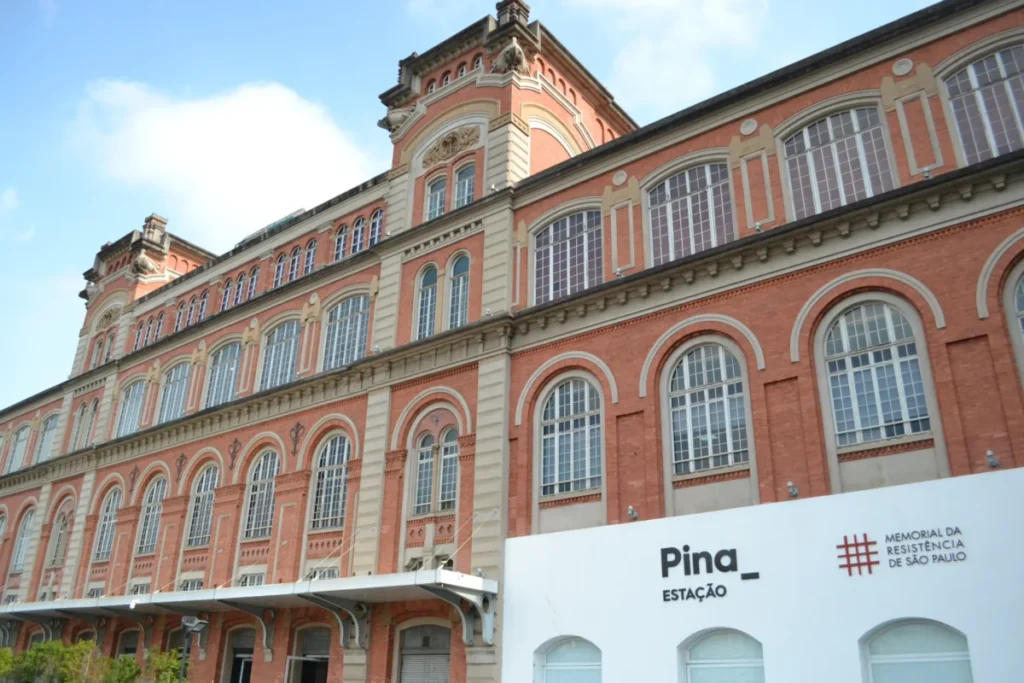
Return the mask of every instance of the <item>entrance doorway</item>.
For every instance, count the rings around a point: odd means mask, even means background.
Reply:
[[[241,629],[231,633],[228,664],[230,668],[226,683],[250,683],[252,668],[255,639],[255,629]]]
[[[317,627],[300,630],[296,648],[297,654],[288,658],[288,669],[285,680],[289,683],[326,683],[329,666],[329,659],[331,636],[330,628]]]
[[[449,677],[450,644],[451,630],[442,626],[425,625],[408,628],[402,631],[401,638],[399,683],[448,683]]]

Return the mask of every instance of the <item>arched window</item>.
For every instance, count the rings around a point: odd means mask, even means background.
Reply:
[[[51,415],[43,421],[34,459],[35,462],[42,462],[49,459],[52,455],[58,420],[58,415]]]
[[[376,245],[380,240],[383,232],[383,209],[377,209],[371,216],[370,222],[369,241],[369,246],[372,247]]]
[[[95,398],[92,402],[90,410],[88,412],[88,418],[85,424],[83,432],[83,440],[82,447],[87,446],[93,443],[93,434],[94,428],[98,414],[99,406],[99,399]]]
[[[914,332],[907,318],[894,306],[878,301],[857,305],[843,312],[830,327],[826,336],[824,352],[837,446],[841,447],[930,431],[931,427]]]
[[[668,385],[673,474],[682,475],[749,462],[746,405],[743,380],[739,363],[732,353],[719,343],[710,343],[697,346],[680,358],[673,371]]]
[[[440,176],[429,183],[427,191],[427,204],[426,219],[431,220],[439,217],[444,214],[446,203],[446,176]]]
[[[317,242],[315,239],[309,241],[306,246],[305,251],[303,267],[303,274],[306,275],[312,273],[315,267],[316,254],[317,250]]]
[[[124,389],[121,396],[119,416],[116,433],[116,437],[122,437],[135,432],[139,429],[145,388],[145,383],[142,379],[131,384]]]
[[[602,679],[601,666],[601,650],[591,643],[578,637],[570,637],[558,641],[543,654],[541,670],[542,676],[537,683],[600,683]]]
[[[458,78],[461,78],[465,76],[467,72],[467,67],[465,63],[459,65],[457,73]]]
[[[351,456],[351,443],[345,435],[339,435],[332,438],[321,448],[316,471],[316,484],[312,520],[312,529],[342,528],[344,526],[347,497],[347,464]]]
[[[59,513],[54,523],[51,535],[50,546],[46,562],[47,568],[53,568],[62,567],[65,561],[66,557],[67,544],[70,531],[70,518],[71,512],[69,511]]]
[[[112,550],[118,511],[122,503],[122,493],[120,488],[114,488],[107,495],[103,503],[97,527],[94,555],[94,561],[104,561],[110,558]]]
[[[435,512],[453,511],[456,505],[458,452],[457,431],[453,428],[449,428],[443,433],[440,444],[436,443],[433,435],[427,434],[421,438],[417,450],[417,464],[414,514],[419,515]]]
[[[101,335],[95,339],[92,353],[90,357],[89,366],[90,369],[97,367],[99,365],[102,354],[104,340]]]
[[[469,164],[458,171],[456,175],[455,200],[454,207],[456,209],[469,204],[474,200],[475,164]]]
[[[73,433],[69,445],[69,450],[74,451],[82,447],[81,443],[82,433],[85,423],[87,411],[87,404],[83,401],[80,405],[75,417]]]
[[[186,326],[191,326],[195,321],[195,315],[197,308],[197,300],[195,296],[192,296],[189,302],[187,317],[187,321]]]
[[[197,322],[202,322],[207,316],[209,292],[208,291],[204,291],[201,295],[197,317]],[[159,324],[158,326],[158,338],[159,336]]]
[[[185,308],[186,304],[183,300],[179,305],[176,314],[175,321],[174,332],[178,332],[183,328],[185,321]]]
[[[535,235],[535,300],[538,304],[562,298],[599,284],[603,279],[603,268],[601,212],[597,210],[588,210],[560,218]]]
[[[462,254],[454,262],[451,269],[449,310],[449,329],[454,329],[465,325],[468,320],[469,274],[470,261],[468,256]]]
[[[176,365],[164,375],[164,386],[158,423],[162,423],[182,417],[185,412],[186,396],[190,371],[190,362],[186,361]]]
[[[877,107],[863,107],[842,112],[823,118],[802,129],[784,142],[784,149],[795,218],[799,219],[852,203],[891,190],[893,183],[880,115]]]
[[[25,513],[19,526],[12,556],[10,571],[12,573],[18,573],[24,570],[27,551],[33,532],[35,510],[31,509]]]
[[[246,275],[244,271],[238,275],[236,288],[234,298],[234,305],[239,305],[245,300],[246,288]]]
[[[279,256],[275,264],[275,267],[272,287],[276,288],[282,285],[284,281],[286,262],[286,255],[282,253]]]
[[[214,499],[215,493],[219,478],[219,469],[215,466],[209,466],[203,470],[197,479],[194,487],[191,506],[189,529],[185,545],[190,548],[204,546],[210,542]]]
[[[261,382],[261,390],[269,389],[293,381],[296,371],[300,324],[298,320],[291,320],[281,324],[266,335],[265,340],[264,361]]]
[[[570,378],[557,385],[545,401],[541,416],[541,496],[600,488],[602,463],[601,402],[599,391],[587,380],[580,378]]]
[[[104,362],[108,362],[113,359],[117,332],[111,332],[107,339],[106,348],[104,356]],[[162,312],[158,318],[158,332],[162,330],[163,314]]]
[[[344,257],[347,245],[348,227],[347,225],[342,225],[339,229],[336,236],[334,259],[336,261],[340,260]]]
[[[442,87],[449,85],[451,81],[451,76],[449,72],[445,72],[442,77],[441,83]]]
[[[909,621],[898,623],[882,630],[868,642],[867,647],[871,683],[908,683],[912,682],[971,683],[972,677],[968,644],[964,636],[945,626],[933,622]]]
[[[436,86],[436,81],[432,80],[428,82],[427,89],[427,93],[430,94],[434,92],[435,92]]]
[[[991,54],[970,64],[946,79],[945,83],[966,163],[971,164],[1020,149],[1024,146],[1024,56],[1024,45],[1018,44]]]
[[[718,630],[700,638],[683,652],[683,664],[685,668],[685,677],[682,683],[717,683],[727,681],[734,681],[746,683],[764,683],[762,644],[737,630]]]
[[[294,281],[298,276],[301,257],[301,249],[297,246],[292,249],[291,257],[289,262],[288,281]]]
[[[247,298],[251,300],[256,296],[258,285],[259,267],[255,266],[250,273]]]
[[[11,451],[8,459],[6,473],[14,472],[21,469],[24,463],[30,432],[28,426],[24,426],[16,431],[12,440]]]
[[[155,552],[159,534],[160,519],[162,512],[162,503],[166,494],[167,480],[160,476],[150,484],[144,496],[137,550],[137,554],[147,554]]]
[[[713,163],[694,167],[671,176],[648,191],[649,221],[652,263],[658,265],[727,243],[734,238],[734,231],[728,163]]]
[[[230,306],[232,299],[232,294],[233,282],[229,277],[224,286],[220,310],[222,312],[226,311]]]
[[[437,288],[438,273],[435,266],[429,265],[423,271],[420,277],[418,292],[417,319],[417,330],[416,339],[423,339],[433,335],[435,329]]]
[[[482,68],[483,64],[483,60],[481,55],[478,55],[474,60],[473,64],[473,68],[476,69]]]
[[[151,316],[147,323],[146,328],[143,345],[148,346],[151,341],[154,321]]]
[[[141,348],[144,328],[144,322],[139,322],[136,332],[133,347],[133,351],[137,351]]]
[[[398,683],[449,683],[450,642],[451,632],[449,628],[433,625],[425,625],[407,628],[401,631]]]
[[[161,337],[163,332],[164,314],[162,311],[158,316],[157,319],[155,335],[155,339],[159,340]],[[106,360],[111,360],[109,358],[113,340],[113,335],[111,338],[111,342],[108,346],[107,356]]]
[[[349,253],[353,255],[362,251],[365,226],[365,219],[361,217],[355,220],[352,227],[351,249]]]
[[[329,370],[350,364],[364,357],[366,352],[369,305],[369,297],[365,295],[358,295],[347,298],[332,308],[329,312],[325,345],[324,369]]]
[[[212,355],[210,363],[210,375],[206,401],[207,408],[231,401],[237,396],[237,379],[241,354],[241,344],[236,342],[222,347]]]
[[[252,468],[249,479],[247,511],[245,522],[244,535],[245,539],[268,537],[271,533],[273,517],[275,494],[275,479],[279,470],[278,453],[269,450],[261,456]]]

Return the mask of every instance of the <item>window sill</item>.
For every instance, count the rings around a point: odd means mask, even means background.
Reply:
[[[935,445],[933,432],[923,432],[916,434],[909,435],[837,448],[837,457],[840,462],[844,462],[931,448]]]
[[[110,557],[98,558],[94,557],[92,560],[92,565],[101,565],[109,563],[111,558]]]
[[[187,553],[192,551],[207,550],[211,547],[210,546],[209,542],[199,545],[186,545],[183,551]]]
[[[327,535],[341,533],[345,531],[345,526],[339,526],[337,527],[321,528],[317,529],[309,528],[308,531],[309,536],[320,535]]]
[[[602,494],[601,489],[588,489],[581,491],[576,491],[545,496],[540,499],[539,506],[541,509],[588,502],[595,502],[601,500]]]
[[[409,522],[419,522],[442,521],[446,521],[451,518],[455,518],[456,510],[449,510],[447,511],[443,511],[424,513],[410,516],[407,520]]]
[[[157,551],[153,550],[154,551],[141,552],[137,552],[134,557],[134,559],[150,558],[155,557]]]
[[[270,541],[270,535],[248,538],[243,537],[239,542],[243,544],[252,543],[264,543]]]
[[[673,488],[681,488],[743,478],[750,476],[750,463],[717,468],[680,475],[673,475]]]

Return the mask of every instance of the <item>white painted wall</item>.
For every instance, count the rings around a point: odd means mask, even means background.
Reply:
[[[696,633],[721,626],[741,630],[763,643],[766,683],[800,682],[865,683],[862,637],[883,623],[908,617],[938,620],[967,635],[975,683],[1024,682],[1024,550],[1020,526],[1024,516],[1024,470],[1010,470],[810,499],[508,540],[500,609],[504,610],[502,683],[534,682],[535,651],[555,637],[573,635],[588,639],[602,650],[603,683],[679,680],[678,646]],[[888,533],[959,526],[966,556],[964,562],[890,568],[885,539]],[[686,544],[694,551],[736,548],[740,572],[760,572],[759,580],[741,580],[738,572],[685,577],[681,565],[662,578],[661,548]],[[878,542],[880,565],[859,576],[840,569],[836,546],[847,536],[865,534]],[[706,587],[709,581],[726,586],[727,596],[708,600],[663,602],[663,589]]]

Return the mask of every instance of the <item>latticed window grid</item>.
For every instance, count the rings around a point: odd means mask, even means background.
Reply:
[[[23,572],[28,548],[33,529],[35,514],[35,510],[33,509],[26,512],[19,527],[14,549],[12,555],[10,572]]]
[[[259,266],[253,268],[250,273],[248,286],[247,299],[253,299],[256,295],[258,288]]]
[[[145,335],[143,345],[147,347],[150,343],[152,338],[153,324],[153,320],[154,319],[150,318],[146,326]]]
[[[326,335],[324,369],[329,370],[353,363],[365,356],[368,327],[369,299],[368,295],[357,295],[344,300],[329,311]]]
[[[275,494],[275,479],[279,470],[279,461],[277,452],[269,451],[262,455],[252,471],[249,484],[248,501],[244,535],[246,539],[267,537],[271,533]]]
[[[690,255],[731,241],[734,231],[728,167],[727,163],[715,163],[695,167],[676,174],[659,184],[649,192],[649,210],[653,265],[657,265]]]
[[[762,644],[742,633],[728,630],[722,630],[713,632],[696,642],[686,653],[686,683],[715,683],[722,681],[764,682]]]
[[[105,497],[97,527],[95,546],[93,559],[97,561],[108,560],[111,555],[117,518],[117,513],[121,506],[122,500],[122,493],[119,488],[115,488]]]
[[[51,457],[56,433],[58,418],[55,414],[44,420],[42,427],[36,450],[35,462],[41,462],[47,460]]]
[[[375,246],[381,239],[383,231],[383,210],[378,209],[371,215],[370,224],[369,237],[368,241],[370,247]]]
[[[238,275],[234,298],[234,305],[239,305],[245,300],[247,281],[246,275],[244,272]]]
[[[602,454],[600,404],[600,396],[597,389],[584,379],[575,378],[564,381],[555,388],[544,404],[541,420],[541,495],[545,496],[599,488],[601,484],[601,460]]]
[[[784,146],[795,215],[799,219],[852,203],[891,190],[893,183],[879,110],[875,107],[865,107],[834,114],[813,123],[786,140]]]
[[[82,433],[82,447],[90,445],[93,441],[93,433],[95,424],[99,409],[99,398],[94,399],[88,412],[88,416],[85,423]]]
[[[562,298],[599,284],[603,279],[601,213],[595,209],[569,215],[557,220],[536,235],[535,240],[535,299],[537,304]]]
[[[345,520],[345,511],[347,500],[347,463],[351,456],[351,444],[348,438],[341,434],[330,439],[321,450],[316,473],[316,482],[312,522],[312,529],[320,529],[343,528]]]
[[[163,500],[166,494],[167,480],[160,477],[149,486],[144,497],[137,552],[139,554],[147,554],[155,552],[158,540],[160,520]]]
[[[300,323],[296,320],[291,320],[280,325],[266,336],[266,345],[261,382],[261,389],[269,389],[291,382],[294,378],[296,370]]]
[[[136,595],[145,595],[150,593],[151,585],[148,581],[145,583],[137,583],[133,585],[131,590],[131,594]]]
[[[428,434],[421,439],[417,453],[417,465],[414,514],[418,515],[430,513],[431,509],[434,481],[433,475],[436,445],[434,436]]]
[[[469,165],[458,171],[456,175],[455,190],[455,200],[454,207],[457,208],[470,204],[474,198],[475,165]]]
[[[186,579],[180,583],[180,590],[185,592],[192,591],[199,591],[203,589],[203,579]]]
[[[142,345],[142,337],[144,326],[144,324],[140,322],[136,330],[136,333],[134,338],[133,349],[136,351],[140,349]]]
[[[1024,45],[1019,44],[987,56],[969,65],[946,80],[946,88],[964,153],[965,161],[971,164],[1024,148]]]
[[[158,423],[162,423],[182,417],[185,412],[186,396],[190,371],[190,363],[186,361],[178,364],[166,373],[160,412]]]
[[[457,492],[458,446],[457,438],[459,433],[454,429],[447,429],[442,436],[440,444],[437,443],[433,435],[427,434],[422,437],[417,451],[417,461],[414,514],[420,515],[438,511],[451,511],[455,509]]]
[[[465,325],[468,320],[469,278],[469,268],[470,264],[468,256],[461,256],[453,263],[450,287],[449,316],[449,329],[454,329]]]
[[[164,313],[161,312],[158,316],[156,325],[155,338],[160,339],[163,331]],[[112,353],[112,347],[114,340],[114,335],[112,334],[108,341],[107,353],[106,354],[105,361],[109,361]],[[204,301],[205,299],[206,293],[204,293]]]
[[[201,322],[206,318],[208,306],[209,292],[207,291],[201,295],[197,316],[198,321]],[[156,332],[156,338],[159,339],[162,325],[162,316],[158,321]]]
[[[443,511],[453,511],[456,505],[458,460],[459,450],[456,430],[449,428],[442,437],[441,452],[441,464],[438,490],[438,510]]]
[[[433,335],[435,327],[436,313],[437,284],[438,276],[437,269],[433,266],[428,266],[421,275],[418,299],[417,322],[417,339],[422,339]]]
[[[288,275],[288,282],[293,281],[298,278],[301,258],[301,249],[297,246],[292,250],[289,262]]]
[[[186,303],[183,300],[179,305],[176,313],[174,331],[177,332],[184,328],[185,322]]]
[[[285,254],[280,254],[275,264],[273,280],[273,287],[276,288],[280,286],[284,283],[286,264],[287,259]]]
[[[11,449],[7,464],[6,471],[9,473],[19,470],[23,465],[29,438],[29,427],[21,427],[14,435],[11,445]]]
[[[908,435],[928,432],[931,427],[914,333],[908,320],[899,310],[885,303],[873,302],[857,306],[843,313],[829,330],[825,342],[825,355],[837,445],[841,447]]]
[[[50,551],[47,560],[47,567],[54,568],[63,566],[66,558],[66,552],[69,533],[69,517],[68,513],[64,513],[58,516],[53,528]]]
[[[191,297],[187,311],[187,326],[191,326],[194,322],[197,308],[197,300],[195,296]],[[150,335],[150,331],[148,327],[146,335],[147,339],[146,343],[149,344]],[[150,322],[150,327],[152,324],[152,319]]]
[[[705,344],[692,349],[681,358],[672,373],[668,389],[674,475],[682,475],[749,462],[746,405],[740,365],[732,353],[720,344]]]
[[[348,227],[343,225],[339,228],[336,239],[335,244],[334,260],[337,261],[343,258],[345,254],[347,245]]]
[[[428,187],[427,210],[427,220],[432,220],[444,214],[446,201],[446,178],[442,177],[430,183]]]
[[[87,407],[83,401],[75,416],[73,432],[69,445],[72,451],[81,448],[82,431],[85,423]],[[2,441],[0,441],[0,446],[2,446]]]
[[[263,586],[265,583],[265,573],[260,572],[258,573],[250,573],[242,574],[239,578],[238,585],[241,587],[248,587]]]
[[[338,567],[318,567],[310,572],[310,580],[326,580],[339,578],[340,574]]]
[[[138,430],[141,416],[145,385],[144,381],[139,380],[126,387],[122,393],[120,411],[116,434],[117,437],[125,436]]]
[[[351,246],[350,254],[354,255],[362,251],[365,227],[365,219],[361,217],[354,222],[352,227]]]
[[[241,354],[241,344],[236,342],[221,348],[212,355],[210,366],[210,376],[206,403],[206,407],[212,407],[233,400],[236,396],[237,378]]]
[[[229,309],[232,299],[232,286],[233,288],[232,280],[229,278],[225,283],[222,295],[222,299],[220,307],[220,311],[223,312]]]
[[[210,542],[215,490],[218,484],[219,474],[218,468],[210,466],[203,470],[196,482],[192,500],[188,535],[186,541],[186,546],[190,548],[204,546]]]

